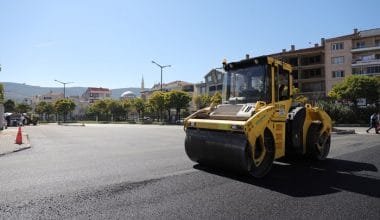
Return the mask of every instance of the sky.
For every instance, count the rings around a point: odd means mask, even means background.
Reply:
[[[160,68],[151,62],[153,60],[162,65],[172,65],[163,70],[163,83],[179,80],[195,83],[200,82],[211,69],[220,67],[223,60],[232,61],[242,60],[247,53],[252,57],[279,52],[283,49],[289,49],[293,43],[297,49],[311,47],[323,37],[329,38],[352,33],[354,28],[361,30],[380,28],[380,1],[376,0],[353,1],[349,0],[320,0],[316,1],[294,0],[274,0],[268,1],[246,0],[90,0],[0,0],[0,82],[14,82],[47,87],[62,87],[56,80],[63,82],[74,82],[66,86],[102,87],[111,88],[140,87],[143,76],[146,88],[151,88],[154,83],[160,83]]]

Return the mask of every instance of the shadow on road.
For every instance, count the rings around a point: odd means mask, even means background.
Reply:
[[[195,164],[194,168],[202,171],[229,178],[253,185],[265,188],[295,197],[305,197],[322,195],[345,191],[362,194],[373,197],[380,198],[380,180],[366,175],[366,171],[377,172],[377,167],[372,164],[336,159],[329,159],[317,163],[313,163],[303,160],[281,161],[287,163],[274,163],[269,174],[261,179],[257,179],[244,175],[237,175],[220,169],[207,167]],[[358,175],[351,172],[363,172]]]

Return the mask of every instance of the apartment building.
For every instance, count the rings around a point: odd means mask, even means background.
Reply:
[[[343,80],[346,77],[352,75],[352,67],[351,69],[352,56],[351,52],[352,46],[352,40],[354,33],[349,35],[341,36],[333,38],[327,39],[325,45],[325,60],[326,82],[326,96],[331,91],[332,87]]]
[[[64,97],[63,93],[55,93],[51,91],[50,92],[45,94],[34,97],[34,100],[31,102],[38,103],[42,101],[50,103],[52,103],[59,99],[63,99]]]
[[[106,98],[110,98],[111,96],[111,90],[107,88],[98,87],[100,88],[98,88],[94,87],[90,87],[83,93],[82,97],[84,100],[90,102],[88,103],[92,103],[96,101],[97,100],[105,99]]]
[[[294,86],[299,89],[299,94],[307,97],[311,100],[315,100],[325,96],[326,91],[325,82],[325,55],[324,51],[325,45],[325,39],[321,38],[321,45],[315,43],[313,47],[295,50],[295,45],[291,45],[291,49],[288,51],[284,49],[279,53],[269,55],[281,60],[292,65],[293,79]]]
[[[321,38],[321,42],[313,47],[296,50],[293,44],[290,51],[283,50],[283,52],[269,55],[283,60],[293,66],[293,74],[294,84],[299,90],[301,95],[305,96],[312,100],[315,100],[328,95],[334,85],[340,82],[345,78],[353,74],[360,74],[380,77],[380,28],[368,30],[359,31],[355,28],[352,34],[345,35],[327,39]]]
[[[224,76],[224,72],[222,68],[215,68],[211,70],[204,76],[204,82],[201,82],[194,85],[194,95],[202,95],[207,94],[211,96],[212,96],[217,92],[218,92],[222,93]]]
[[[353,74],[361,74],[373,76],[380,76],[380,28],[376,29],[368,30],[357,32],[356,28],[356,33],[353,37],[352,42],[352,46],[351,50],[352,56],[352,63],[351,65]]]
[[[205,90],[208,95],[213,96],[216,92],[220,92],[221,93],[223,88],[224,72],[221,68],[214,68],[207,73],[204,78],[205,80]]]
[[[162,84],[162,91],[170,91],[175,90],[180,91],[184,91],[188,93],[192,96],[194,89],[194,84],[187,82],[179,80],[171,82]],[[141,89],[141,97],[145,99],[149,99],[150,96],[156,91],[160,91],[161,89],[161,87],[159,83],[155,84],[154,84],[152,88],[149,90]]]
[[[380,77],[380,28],[368,30],[359,31],[355,28],[352,34],[329,39],[326,40],[326,45],[325,49],[326,57],[326,77],[326,96],[334,85],[342,81],[344,78],[354,74],[357,75],[364,75]]]

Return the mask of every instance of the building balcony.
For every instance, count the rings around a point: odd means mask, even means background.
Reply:
[[[324,75],[317,77],[303,78],[299,78],[294,80],[294,81],[299,82],[318,82],[323,81],[325,80],[325,76]]]
[[[354,60],[352,63],[352,67],[354,67],[366,65],[380,65],[380,59],[372,59],[368,60]]]
[[[353,48],[351,50],[352,53],[359,52],[365,52],[369,51],[380,50],[380,45],[376,44],[372,44],[374,45],[367,45],[363,47]]]
[[[309,69],[320,68],[324,67],[325,64],[323,63],[315,63],[311,64],[303,65],[296,66],[292,66],[293,68],[293,70],[302,70]]]
[[[360,75],[371,76],[375,76],[380,77],[380,71],[370,72],[370,73],[359,70],[356,71],[355,72],[354,70],[353,75]]]

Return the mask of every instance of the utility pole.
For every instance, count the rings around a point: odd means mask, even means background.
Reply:
[[[70,84],[74,82],[62,82],[57,80],[53,80],[59,83],[63,84],[64,91],[63,95],[64,93],[64,98],[66,98],[65,93],[65,88],[66,84]]]
[[[171,67],[171,65],[161,65],[154,61],[151,62],[155,64],[159,67],[160,67],[161,71],[161,78],[160,89],[162,92],[162,75],[163,69],[167,67]]]

